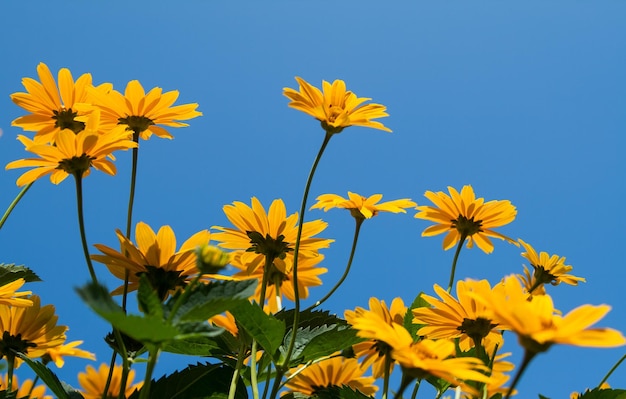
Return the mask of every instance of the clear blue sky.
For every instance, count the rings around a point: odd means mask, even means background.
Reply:
[[[9,94],[22,90],[21,77],[36,77],[36,64],[45,61],[54,73],[66,66],[76,77],[90,71],[95,83],[110,82],[121,91],[129,80],[138,79],[146,89],[180,90],[179,103],[197,102],[204,116],[190,121],[190,128],[172,130],[174,141],[155,138],[141,144],[135,218],[156,227],[171,224],[181,242],[193,233],[214,225],[228,225],[221,206],[256,196],[265,204],[282,197],[291,213],[297,211],[306,175],[324,135],[315,120],[288,107],[281,88],[296,87],[295,75],[319,86],[322,80],[343,79],[356,94],[387,106],[390,117],[382,120],[394,133],[351,127],[332,139],[312,188],[312,194],[357,192],[364,195],[383,193],[385,200],[408,197],[421,204],[428,204],[422,193],[471,184],[485,199],[509,199],[518,209],[517,220],[499,231],[564,257],[587,282],[578,287],[549,287],[557,308],[566,312],[580,305],[608,303],[614,308],[600,324],[626,331],[624,230],[626,123],[626,3],[619,1],[409,2],[333,1],[220,2],[19,2],[0,4],[1,71],[0,88],[0,158],[2,165],[26,155],[15,136],[23,132],[9,123],[25,112],[10,101]],[[88,281],[78,233],[73,183],[69,180],[56,187],[45,180],[36,183],[0,232],[0,262],[29,265],[46,281],[30,286],[47,303],[55,303],[61,323],[70,326],[69,340],[85,339],[84,348],[98,353],[98,363],[110,361],[110,353],[101,340],[108,328],[80,302],[73,288]],[[421,231],[429,225],[410,213],[397,215],[383,214],[364,224],[352,276],[326,307],[335,312],[366,305],[370,295],[389,301],[399,295],[409,304],[420,290],[432,294],[432,284],[446,285],[453,251],[441,251],[441,237],[420,238]],[[519,387],[522,397],[567,397],[571,391],[594,386],[626,349],[555,348],[535,359]],[[124,227],[130,154],[119,153],[117,177],[95,172],[85,180],[88,241],[117,247],[114,229]],[[521,272],[522,259],[518,248],[497,240],[494,253],[488,256],[476,249],[462,251],[457,277],[488,278],[493,283],[509,273]],[[322,236],[337,240],[326,254],[326,288],[339,278],[348,256],[354,222],[346,211],[309,211],[307,219],[322,218],[331,224]],[[4,209],[19,191],[14,182],[23,171],[0,172],[0,208]],[[70,358],[59,375],[73,385],[88,361]],[[169,356],[160,365],[156,377],[199,360]],[[626,388],[625,366],[611,377],[612,386]],[[510,334],[504,347],[519,361],[520,351]],[[112,288],[118,284],[99,263],[96,270]],[[325,294],[326,289],[312,289],[312,298]]]

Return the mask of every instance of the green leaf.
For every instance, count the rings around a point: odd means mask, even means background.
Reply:
[[[175,372],[156,381],[153,381],[150,388],[150,399],[208,399],[227,398],[233,373],[233,369],[217,364],[199,364],[189,366],[183,370]],[[239,378],[235,399],[248,399],[248,394],[245,386]],[[129,399],[138,399],[141,391],[132,394]]]
[[[32,270],[25,266],[17,266],[14,264],[6,264],[0,263],[0,286],[2,286],[12,282],[22,277],[26,282],[35,282],[42,281]]]
[[[431,305],[422,298],[423,292],[420,292],[415,299],[411,305],[407,310],[404,317],[403,324],[406,329],[411,335],[415,340],[417,336],[417,331],[421,328],[426,324],[414,324],[413,321],[414,316],[411,310],[423,307],[431,307]]]
[[[626,399],[626,390],[622,389],[602,389],[596,388],[592,390],[584,392],[578,399]]]
[[[252,338],[256,340],[263,349],[271,355],[274,356],[283,339],[285,331],[285,323],[271,315],[265,313],[258,304],[246,301],[231,310],[231,312],[237,321],[238,325],[246,331]]]
[[[300,328],[312,327],[311,328],[334,324],[341,325],[339,324],[347,325],[346,321],[334,315],[330,315],[329,311],[323,310],[307,310],[300,312],[298,326]],[[276,318],[284,321],[287,326],[292,326],[294,318],[294,309],[289,309],[291,310],[281,311],[275,315]]]
[[[441,378],[433,377],[435,376],[431,376],[426,378],[426,381],[430,383],[438,392],[444,392],[451,386],[450,382],[447,381]]]
[[[79,396],[69,394],[61,382],[55,374],[41,362],[32,360],[20,352],[15,355],[26,363],[48,387],[58,399],[73,399],[82,398],[82,395],[78,394]]]
[[[213,316],[224,312],[244,301],[254,294],[257,284],[256,280],[246,280],[242,281],[232,281],[216,282],[208,284],[201,284],[194,288],[185,302],[180,306],[174,319],[176,321],[193,321],[206,320]],[[179,292],[169,299],[165,306],[167,312],[172,310],[181,293]]]
[[[163,317],[163,308],[162,303],[145,274],[141,274],[137,297],[139,304],[141,310],[151,316],[162,319]]]
[[[363,341],[365,339],[357,337],[356,330],[348,326],[334,325],[332,329],[327,330],[320,334],[313,337],[308,344],[306,344],[301,354],[304,362],[317,359],[348,348],[355,344]],[[296,338],[298,341],[298,336]]]

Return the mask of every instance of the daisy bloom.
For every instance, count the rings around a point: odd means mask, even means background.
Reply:
[[[84,399],[101,399],[105,388],[109,372],[109,365],[102,363],[97,371],[92,365],[87,365],[85,372],[78,373],[78,379]],[[111,381],[108,390],[106,394],[106,398],[117,398],[122,388],[121,381],[123,367],[116,365],[113,371]],[[129,372],[126,387],[124,387],[124,397],[127,398],[136,390],[140,389],[144,382],[133,384],[133,380],[135,376],[135,371],[131,369]]]
[[[494,200],[485,202],[484,198],[476,198],[473,189],[469,184],[462,188],[460,193],[452,187],[448,187],[450,195],[443,192],[426,191],[425,195],[436,206],[417,206],[418,212],[414,217],[438,223],[425,229],[421,236],[431,236],[446,233],[443,243],[444,250],[448,250],[461,241],[468,239],[467,247],[471,248],[475,244],[486,253],[491,253],[494,247],[489,237],[493,237],[515,243],[512,239],[497,232],[492,229],[508,224],[514,220],[517,212],[515,207],[507,200]]]
[[[302,371],[296,374],[292,371],[295,376],[289,379],[286,385],[290,392],[297,392],[308,396],[312,396],[325,388],[348,386],[353,389],[358,391],[367,396],[373,396],[379,388],[375,384],[375,377],[364,376],[364,371],[360,366],[357,359],[351,358],[348,359],[340,356],[336,356],[311,365],[307,367]]]
[[[565,257],[560,257],[557,255],[550,255],[544,251],[538,254],[532,246],[520,239],[519,242],[526,251],[521,255],[529,261],[534,270],[533,276],[535,280],[535,285],[528,290],[530,294],[537,286],[549,283],[553,285],[557,285],[563,282],[570,285],[578,285],[579,282],[586,282],[584,278],[575,276],[568,274],[574,267],[565,264]]]
[[[412,310],[414,318],[412,323],[425,325],[418,330],[418,335],[433,339],[446,339],[459,338],[459,346],[462,352],[468,351],[478,343],[484,348],[488,356],[492,356],[496,346],[501,347],[503,342],[501,330],[497,329],[498,324],[491,319],[491,314],[484,304],[476,301],[472,293],[491,292],[491,287],[487,280],[468,280],[457,282],[456,289],[457,300],[445,290],[435,283],[434,289],[441,299],[439,299],[422,293],[422,298],[432,306],[432,308],[424,307],[417,308]]]
[[[115,129],[106,134],[98,134],[99,118],[99,112],[93,112],[88,120],[85,129],[76,134],[72,130],[66,129],[62,130],[58,133],[54,144],[44,143],[32,140],[22,135],[18,135],[18,140],[25,145],[25,149],[40,157],[17,160],[9,163],[5,169],[11,169],[25,167],[35,167],[20,176],[17,181],[17,186],[24,186],[48,174],[52,183],[58,184],[70,175],[85,177],[89,175],[91,166],[110,175],[115,175],[116,171],[115,165],[108,158],[115,150],[125,150],[138,146],[133,141],[128,140],[128,136],[123,129]]]
[[[405,208],[413,208],[417,204],[408,199],[402,199],[378,203],[382,198],[382,194],[376,194],[367,198],[349,191],[347,199],[335,194],[324,194],[317,197],[318,202],[311,207],[311,209],[323,209],[325,212],[332,208],[340,208],[350,210],[352,216],[357,220],[368,219],[378,215],[379,212],[406,213]]]
[[[12,378],[12,384],[11,391],[17,391],[15,398],[26,398],[49,399],[53,399],[53,396],[46,394],[46,385],[40,385],[33,387],[35,381],[27,379],[20,383],[15,373]],[[0,390],[7,390],[8,384],[8,375],[0,375]]]
[[[27,131],[35,131],[37,139],[46,142],[55,142],[57,134],[65,128],[77,133],[85,129],[85,123],[79,120],[83,116],[89,111],[79,111],[75,104],[88,102],[89,92],[90,87],[97,92],[110,90],[112,85],[106,84],[93,88],[91,75],[87,73],[82,75],[75,81],[67,68],[60,69],[58,73],[58,86],[46,63],[40,63],[37,68],[40,82],[30,78],[23,78],[22,82],[27,92],[19,92],[11,95],[12,101],[32,114],[17,118],[12,122],[12,126],[18,126]]]
[[[121,245],[120,252],[101,244],[94,245],[104,255],[92,255],[91,258],[96,261],[105,264],[111,273],[121,280],[125,279],[126,271],[129,271],[129,279],[128,292],[138,289],[141,274],[146,275],[161,299],[165,299],[169,293],[180,287],[185,286],[188,279],[198,274],[196,248],[207,244],[210,239],[210,232],[206,230],[199,231],[184,242],[177,252],[176,249],[176,238],[171,226],[162,226],[156,234],[149,225],[141,221],[136,225],[135,236],[136,245],[117,228],[116,233]],[[112,291],[113,295],[123,293],[123,285]]]
[[[22,287],[25,281],[22,277],[11,282],[0,287],[0,305],[8,305],[16,307],[27,307],[33,304],[32,300],[28,297],[33,293],[30,291],[15,292]]]
[[[358,98],[353,92],[347,91],[344,80],[335,80],[332,84],[326,81],[322,82],[322,91],[310,84],[300,77],[296,77],[299,87],[299,91],[289,88],[283,88],[283,94],[292,101],[287,105],[319,120],[323,129],[330,134],[340,133],[345,128],[351,126],[364,126],[391,132],[391,130],[379,122],[372,120],[388,116],[385,105],[371,103],[362,105],[371,98]]]
[[[389,308],[384,301],[373,297],[369,301],[370,311],[358,306],[354,311],[348,310],[344,311],[344,316],[347,322],[351,324],[360,318],[366,318],[372,313],[376,314],[378,318],[382,319],[385,323],[402,325],[407,308],[401,298],[398,297],[393,299]],[[364,369],[372,365],[373,369],[373,377],[379,378],[384,376],[385,369],[385,357],[391,354],[391,347],[384,342],[373,339],[369,339],[365,341],[352,346],[357,358],[364,358],[361,364]],[[392,369],[394,364],[392,361],[391,365]],[[390,368],[389,373],[392,373]]]
[[[30,298],[33,303],[31,307],[16,307],[0,305],[0,331],[2,335],[0,342],[0,358],[6,356],[15,356],[13,351],[24,353],[33,358],[44,356],[49,349],[63,344],[66,338],[65,333],[68,327],[56,324],[58,317],[54,314],[55,310],[53,305],[40,306],[40,298],[33,294]]]
[[[90,90],[94,105],[102,110],[103,125],[111,128],[117,125],[123,125],[127,131],[135,132],[135,142],[139,136],[146,141],[153,134],[159,137],[170,139],[174,137],[164,128],[158,125],[173,127],[184,127],[188,125],[179,121],[195,118],[203,114],[197,111],[198,103],[187,104],[172,106],[180,94],[176,90],[163,93],[161,88],[155,87],[146,94],[140,82],[136,80],[132,80],[127,84],[124,95],[114,89],[107,92],[100,90]]]
[[[63,367],[64,363],[65,363],[64,356],[69,356],[78,357],[91,360],[96,360],[95,354],[78,348],[76,347],[84,342],[79,340],[80,341],[74,341],[64,344],[57,346],[49,348],[46,353],[43,357],[45,363],[51,361],[59,368]]]
[[[234,228],[228,228],[217,226],[211,227],[221,232],[213,234],[212,238],[219,242],[218,247],[239,251],[239,263],[247,268],[248,274],[253,274],[257,268],[264,266],[266,256],[271,257],[277,270],[286,275],[292,270],[293,260],[293,254],[298,228],[298,212],[287,216],[285,205],[281,199],[274,200],[267,213],[258,199],[254,196],[251,201],[251,206],[237,201],[230,205],[224,206],[223,210]],[[327,223],[320,220],[304,222],[299,249],[299,264],[302,259],[320,256],[318,250],[328,247],[333,240],[313,237],[327,227]]]
[[[552,344],[566,344],[587,347],[614,347],[626,344],[626,340],[620,331],[607,328],[589,328],[607,314],[611,307],[607,305],[583,305],[562,316],[555,311],[552,299],[549,295],[533,296],[532,300],[528,300],[528,295],[517,278],[513,275],[505,278],[502,282],[495,286],[490,295],[477,295],[476,299],[480,301],[494,313],[495,320],[506,326],[517,334],[521,345],[530,353],[534,354],[548,350]]]

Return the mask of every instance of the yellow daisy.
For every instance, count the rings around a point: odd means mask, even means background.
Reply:
[[[353,324],[360,318],[364,317],[367,318],[370,313],[374,313],[388,324],[396,323],[394,324],[402,325],[407,308],[401,298],[398,297],[393,299],[389,308],[384,301],[373,297],[369,301],[370,310],[358,307],[353,311],[348,309],[344,313],[344,317],[348,323]],[[371,365],[373,368],[373,377],[380,378],[384,376],[385,358],[386,355],[391,355],[391,347],[384,342],[372,338],[352,346],[357,358],[363,358],[361,365],[365,370]],[[392,369],[394,364],[392,361],[391,365]]]
[[[46,362],[49,361],[53,362],[56,366],[56,367],[60,368],[64,366],[65,361],[63,357],[68,356],[78,357],[91,360],[96,360],[95,354],[78,348],[76,347],[84,342],[79,340],[80,341],[73,341],[68,343],[53,347],[49,348],[43,358]]]
[[[321,122],[322,128],[331,134],[339,133],[345,128],[351,126],[360,126],[369,127],[391,132],[391,130],[379,122],[372,120],[374,119],[388,116],[385,105],[371,103],[362,105],[371,98],[358,98],[353,92],[347,91],[344,80],[335,80],[332,84],[326,81],[322,81],[322,91],[310,84],[300,77],[296,77],[299,87],[299,91],[289,88],[283,88],[283,94],[292,101],[287,105],[308,114]]]
[[[90,87],[97,92],[111,90],[111,84],[105,84],[93,88],[92,83],[92,78],[89,73],[83,74],[75,82],[68,68],[61,68],[58,73],[58,86],[47,65],[41,62],[37,67],[40,83],[31,78],[25,78],[21,81],[28,93],[20,92],[11,95],[11,99],[19,106],[32,113],[18,118],[12,122],[12,126],[18,126],[27,131],[33,131],[37,132],[35,136],[38,141],[55,142],[57,134],[65,128],[77,133],[85,129],[85,123],[79,120],[83,116],[89,111],[79,111],[76,107],[77,103],[88,103],[89,91]]]
[[[162,226],[156,234],[148,224],[140,222],[136,225],[135,236],[136,244],[134,244],[117,229],[116,233],[121,245],[120,252],[101,244],[95,244],[96,248],[101,251],[104,255],[91,255],[92,259],[105,264],[111,273],[121,280],[125,279],[126,270],[129,270],[129,279],[128,292],[138,289],[141,274],[146,275],[161,299],[165,299],[169,293],[185,285],[188,279],[198,274],[196,248],[208,243],[211,235],[207,229],[196,233],[184,242],[178,251],[176,251],[176,238],[170,226]],[[123,293],[123,284],[111,293],[115,294]]]
[[[94,105],[102,110],[103,125],[111,128],[117,125],[123,125],[127,131],[133,131],[136,136],[146,140],[150,138],[152,134],[164,138],[174,138],[169,132],[159,125],[171,127],[183,127],[188,125],[179,121],[195,118],[203,114],[197,111],[198,103],[187,104],[172,106],[180,94],[176,90],[163,93],[161,88],[155,87],[146,94],[140,82],[136,80],[132,80],[127,84],[124,95],[114,89],[108,92],[100,90],[90,90]]]
[[[584,278],[575,276],[568,274],[574,267],[565,264],[565,257],[559,257],[557,254],[551,255],[545,252],[541,252],[538,254],[532,246],[520,239],[519,242],[526,251],[521,255],[529,261],[534,270],[533,276],[535,281],[535,285],[529,289],[529,293],[533,293],[534,289],[541,285],[549,283],[553,285],[557,285],[563,282],[570,285],[578,285],[579,282],[586,282]]]
[[[0,305],[8,305],[16,307],[27,307],[33,304],[32,300],[28,298],[32,293],[32,291],[15,292],[22,287],[25,281],[22,277],[0,287]]]
[[[81,392],[85,399],[101,399],[105,388],[109,372],[109,365],[102,363],[97,371],[92,365],[87,365],[85,372],[78,373],[78,380],[82,389]],[[118,398],[121,388],[121,380],[123,368],[116,365],[113,370],[112,377],[105,399],[111,399]],[[128,376],[126,386],[124,390],[124,397],[127,398],[136,390],[141,388],[143,382],[133,384],[133,380],[135,376],[135,370],[130,370]]]
[[[62,130],[58,133],[54,144],[44,143],[32,140],[22,135],[18,135],[18,140],[25,145],[27,151],[35,154],[40,157],[17,160],[9,163],[5,169],[11,169],[25,167],[35,167],[20,176],[17,181],[17,186],[23,186],[49,174],[51,182],[57,185],[71,174],[85,177],[89,174],[91,166],[110,175],[115,175],[116,171],[115,165],[108,158],[115,150],[125,150],[138,146],[133,141],[128,140],[128,136],[123,129],[115,129],[106,134],[98,134],[99,112],[94,112],[90,116],[85,129],[76,134],[72,130],[66,129]]]
[[[20,383],[16,375],[13,375],[12,380],[12,384],[11,391],[17,391],[16,398],[24,398],[49,399],[54,399],[51,395],[46,394],[46,385],[39,385],[34,387],[34,380],[27,379]],[[8,379],[7,375],[0,375],[0,390],[7,390],[8,384]]]
[[[486,253],[491,253],[494,247],[489,237],[493,237],[515,243],[512,239],[497,232],[492,229],[508,224],[514,220],[517,212],[515,207],[507,200],[494,200],[485,202],[484,198],[476,198],[473,189],[469,184],[462,188],[460,193],[452,187],[448,187],[450,195],[443,192],[426,191],[425,195],[436,206],[417,206],[419,211],[414,217],[438,223],[425,229],[421,236],[431,236],[446,233],[443,243],[444,250],[448,250],[460,241],[468,240],[468,248],[473,247],[474,243]]]
[[[33,294],[30,298],[34,304],[29,307],[15,307],[0,305],[0,332],[2,336],[0,340],[0,358],[4,356],[14,356],[14,351],[26,354],[32,358],[44,356],[49,349],[63,344],[66,338],[65,333],[68,327],[56,324],[58,317],[54,314],[55,310],[53,305],[40,306],[40,298]]]
[[[248,274],[252,274],[256,269],[265,265],[265,255],[271,256],[274,260],[273,265],[282,273],[286,275],[293,265],[293,252],[297,235],[298,225],[298,213],[287,216],[285,205],[281,199],[274,200],[267,213],[257,197],[252,197],[252,206],[237,201],[230,205],[223,206],[224,212],[235,228],[228,228],[217,226],[211,227],[221,232],[213,234],[212,238],[218,242],[220,247],[238,251],[240,264],[246,266]],[[305,258],[317,257],[320,249],[328,247],[334,240],[312,237],[325,229],[328,224],[320,220],[304,222],[299,250],[299,262]]]
[[[487,280],[477,281],[473,280],[457,281],[456,290],[457,300],[444,289],[435,284],[434,289],[441,299],[439,299],[422,293],[422,298],[432,306],[432,308],[424,307],[417,308],[412,310],[414,316],[413,323],[426,325],[419,329],[418,334],[431,339],[446,339],[459,338],[459,346],[462,351],[469,351],[478,342],[484,347],[488,355],[491,356],[496,346],[501,347],[503,342],[501,330],[497,329],[498,325],[490,318],[491,314],[484,304],[476,300],[472,293],[490,292],[491,288]]]
[[[325,388],[348,386],[355,390],[357,390],[367,396],[373,396],[379,388],[375,384],[375,377],[364,376],[364,371],[360,366],[357,359],[352,358],[348,359],[340,356],[336,356],[319,362],[309,366],[289,380],[285,385],[290,390],[284,393],[297,392],[305,395],[312,396],[317,392]]]
[[[322,209],[326,211],[332,208],[341,208],[350,210],[352,216],[358,219],[368,219],[379,214],[379,212],[406,213],[405,208],[412,208],[416,206],[416,203],[408,199],[402,199],[378,203],[382,198],[382,194],[376,194],[367,198],[355,193],[348,192],[348,199],[342,197],[334,194],[324,194],[317,197],[318,202],[311,207],[311,209]]]

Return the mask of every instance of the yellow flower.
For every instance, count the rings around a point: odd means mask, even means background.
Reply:
[[[358,219],[368,219],[376,216],[379,212],[406,213],[405,208],[411,208],[416,206],[416,203],[408,199],[402,199],[379,203],[382,198],[382,194],[376,194],[367,198],[348,191],[348,200],[336,194],[324,194],[317,197],[318,202],[311,207],[311,209],[322,209],[326,211],[332,208],[341,208],[350,210],[352,216]]]
[[[59,185],[69,174],[75,174],[85,178],[89,173],[91,166],[110,175],[115,175],[116,171],[115,165],[108,158],[115,150],[125,150],[138,146],[132,141],[128,140],[128,136],[123,129],[115,129],[106,134],[98,134],[99,112],[93,112],[90,116],[85,129],[76,134],[72,130],[66,129],[62,130],[58,133],[54,144],[44,143],[32,140],[22,135],[18,135],[18,140],[25,145],[26,150],[39,156],[41,158],[31,158],[13,161],[7,165],[5,169],[11,169],[23,167],[35,167],[20,176],[17,181],[17,186],[23,186],[49,174],[51,182]]]
[[[40,385],[33,387],[34,381],[29,379],[25,380],[20,384],[16,375],[13,375],[12,380],[12,385],[11,390],[13,391],[17,390],[16,398],[24,398],[49,399],[54,399],[51,395],[46,394],[46,385]],[[7,375],[0,375],[0,390],[7,390],[8,383],[8,379]]]
[[[544,284],[538,283],[537,279],[535,278],[534,273],[531,274],[528,268],[524,264],[523,266],[524,270],[524,274],[518,274],[516,275],[523,285],[525,290],[532,296],[539,295],[545,295],[546,293],[545,289]]]
[[[286,385],[290,392],[296,392],[311,396],[324,388],[348,386],[355,390],[359,391],[366,396],[373,396],[379,388],[375,385],[375,378],[371,377],[363,376],[364,371],[360,366],[357,359],[352,358],[348,359],[338,356],[319,362],[309,366],[289,380]],[[296,371],[292,369],[292,374]]]
[[[76,347],[84,342],[79,340],[80,341],[73,341],[69,343],[49,348],[44,356],[45,360],[51,361],[59,368],[63,367],[65,361],[63,357],[68,356],[78,357],[91,360],[96,360],[95,354],[78,348]]]
[[[183,127],[188,125],[179,121],[195,118],[203,114],[197,111],[198,103],[187,104],[172,106],[180,94],[176,90],[163,93],[161,88],[155,87],[146,94],[141,84],[136,80],[132,80],[127,84],[124,95],[114,89],[108,92],[100,90],[90,90],[94,105],[102,110],[103,124],[111,128],[117,125],[123,125],[127,131],[132,131],[139,137],[145,140],[149,139],[152,134],[164,138],[174,138],[169,132],[159,125],[174,127]]]
[[[517,212],[514,206],[507,200],[494,200],[485,202],[484,198],[476,199],[473,189],[469,184],[462,188],[460,193],[452,187],[448,187],[450,195],[443,192],[426,191],[425,195],[436,206],[417,206],[419,211],[414,217],[438,223],[425,229],[421,236],[432,236],[447,233],[443,243],[444,250],[450,249],[461,240],[468,239],[468,248],[472,248],[474,243],[486,253],[491,253],[494,247],[489,237],[493,237],[515,243],[512,239],[491,229],[508,224],[514,220]]]
[[[326,81],[322,81],[323,92],[311,85],[300,77],[296,77],[299,87],[299,91],[289,88],[283,88],[283,94],[292,101],[287,105],[308,114],[321,122],[322,128],[331,134],[339,133],[345,128],[351,126],[359,126],[370,127],[390,132],[392,131],[379,122],[371,120],[388,116],[385,105],[371,103],[362,105],[371,98],[358,98],[352,91],[346,91],[346,86],[344,80],[335,80],[332,84]]]
[[[86,371],[78,373],[78,380],[82,389],[81,393],[85,399],[101,399],[105,387],[109,372],[109,365],[102,363],[97,371],[91,364],[87,366]],[[109,399],[117,398],[121,388],[122,366],[115,365],[113,370],[112,377],[107,393],[106,398]],[[133,385],[133,381],[135,374],[135,370],[130,370],[128,376],[127,383],[124,392],[124,397],[127,398],[136,390],[141,388],[144,382],[140,382]]]
[[[428,295],[422,294],[422,298],[432,306],[432,308],[424,307],[417,308],[412,310],[414,316],[413,324],[426,324],[418,330],[418,335],[433,339],[445,339],[460,338],[459,343],[460,349],[464,352],[475,346],[476,340],[485,348],[487,355],[491,357],[496,346],[501,347],[503,342],[502,335],[500,331],[495,328],[499,326],[490,318],[491,313],[487,310],[487,306],[476,300],[472,293],[491,292],[491,287],[487,280],[477,281],[473,280],[457,281],[456,292],[458,300],[438,285],[434,284],[434,290],[440,296],[441,300]]]
[[[268,281],[265,294],[266,303],[265,310],[271,313],[275,313],[279,311],[283,308],[282,301],[283,295],[291,301],[295,301],[295,296],[293,284],[293,271],[290,266],[284,272],[272,265],[269,272]],[[318,286],[322,285],[322,281],[318,276],[327,272],[326,268],[317,266],[323,261],[324,256],[320,254],[316,257],[312,258],[301,258],[298,264],[298,290],[300,299],[306,299],[309,295],[309,287]],[[254,298],[259,302],[262,286],[264,268],[256,268],[252,272],[248,272],[247,267],[241,263],[241,258],[243,253],[239,252],[233,258],[231,264],[240,271],[232,276],[236,279],[257,279],[259,283],[257,285]]]
[[[28,93],[19,92],[11,95],[11,99],[19,106],[32,113],[18,118],[12,122],[12,126],[18,126],[27,131],[37,131],[35,137],[39,140],[46,142],[55,142],[57,134],[64,129],[69,129],[75,133],[82,131],[85,127],[85,123],[78,120],[88,112],[78,110],[75,104],[88,102],[88,92],[92,85],[92,77],[88,73],[81,75],[75,82],[70,71],[65,68],[60,69],[58,75],[58,86],[46,64],[39,63],[37,70],[41,83],[29,78],[25,78],[21,81]],[[94,89],[96,92],[110,90],[111,84],[104,84]]]
[[[477,295],[476,299],[486,305],[494,314],[495,320],[515,332],[518,336],[521,345],[528,351],[534,354],[548,350],[552,344],[566,344],[587,347],[614,347],[626,344],[626,339],[619,331],[607,328],[589,328],[602,318],[611,308],[607,305],[583,305],[562,316],[555,311],[552,299],[549,295],[532,296],[532,300],[528,300],[528,295],[517,278],[513,276],[507,276],[502,282],[495,286],[489,295]]]
[[[40,298],[34,295],[29,298],[34,302],[31,307],[15,307],[0,305],[0,331],[2,335],[0,342],[0,358],[4,356],[14,356],[13,351],[24,353],[33,359],[45,355],[48,349],[61,345],[65,340],[66,326],[56,325],[58,317],[54,314],[55,310],[53,305],[40,306]]]
[[[25,281],[22,277],[0,287],[0,305],[8,305],[16,307],[27,307],[33,304],[32,300],[28,298],[32,293],[32,291],[15,292],[22,287]]]
[[[563,282],[570,285],[578,285],[578,282],[586,282],[584,278],[579,277],[568,274],[574,267],[565,264],[565,257],[560,257],[557,255],[550,255],[545,252],[537,253],[534,248],[519,238],[518,241],[526,251],[521,255],[529,261],[534,270],[533,276],[535,281],[535,285],[537,286],[549,283],[553,285],[557,285]],[[530,287],[529,292],[533,294],[534,288]]]
[[[214,325],[223,328],[236,338],[239,333],[235,318],[231,313],[227,311],[223,314],[216,315],[211,317],[208,321]]]
[[[298,227],[298,213],[287,216],[284,202],[280,199],[273,200],[267,213],[257,197],[252,197],[252,207],[237,201],[230,205],[223,206],[224,212],[235,228],[228,228],[217,226],[211,227],[222,232],[213,234],[213,239],[219,242],[219,247],[235,250],[239,253],[239,263],[247,268],[248,274],[253,274],[256,269],[265,265],[265,255],[273,257],[273,265],[282,273],[286,275],[292,270],[294,250]],[[325,229],[328,224],[320,220],[303,223],[298,262],[305,258],[318,257],[320,248],[326,248],[335,240],[312,237]]]
[[[129,271],[129,292],[138,288],[141,274],[145,274],[160,298],[165,299],[169,293],[185,285],[188,279],[198,274],[196,262],[197,258],[195,249],[208,243],[210,239],[210,234],[208,230],[198,232],[184,242],[178,251],[176,251],[176,238],[170,226],[162,226],[156,234],[148,224],[139,221],[136,226],[135,234],[136,246],[117,229],[116,233],[121,245],[120,252],[101,244],[94,245],[105,255],[92,255],[91,258],[106,265],[110,272],[118,278],[124,281],[126,269]],[[112,291],[114,295],[123,293],[123,285]]]
[[[402,325],[407,308],[399,297],[393,299],[389,308],[383,300],[372,297],[369,301],[370,311],[358,307],[354,310],[345,310],[344,315],[347,322],[351,324],[355,324],[359,318],[367,318],[371,312],[375,314],[387,324],[394,324]],[[367,339],[369,340],[353,345],[353,350],[358,358],[364,357],[361,364],[364,369],[372,365],[373,369],[373,375],[376,379],[384,376],[385,358],[386,355],[391,355],[391,347],[384,342],[373,339]],[[393,361],[390,366],[393,367]]]

